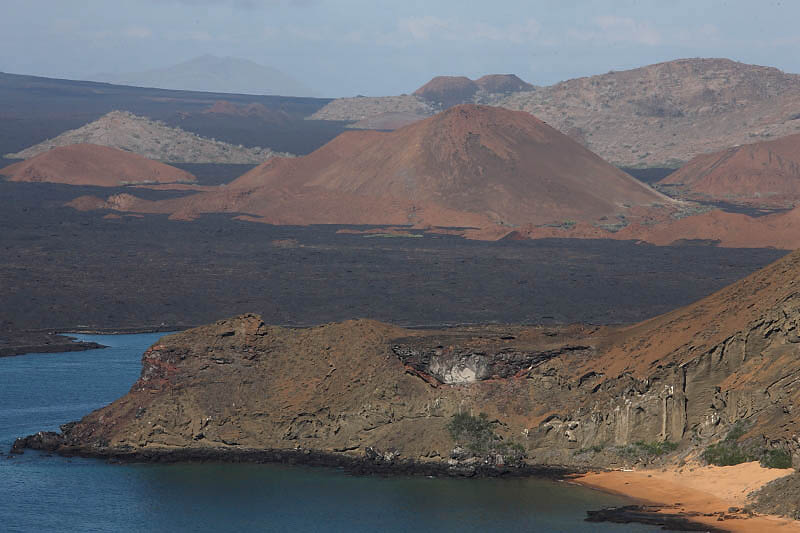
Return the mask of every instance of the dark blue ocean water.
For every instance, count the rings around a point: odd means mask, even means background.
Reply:
[[[339,470],[275,465],[113,465],[97,460],[60,458],[30,451],[10,459],[4,458],[14,439],[41,430],[56,430],[60,424],[76,419],[124,394],[139,375],[141,354],[160,334],[112,336],[79,336],[111,347],[103,350],[0,358],[0,531],[351,531],[431,531],[636,532],[656,529],[637,525],[590,524],[583,522],[585,510],[624,503],[622,498],[575,486],[540,479],[486,480],[433,479],[418,477],[351,476]]]

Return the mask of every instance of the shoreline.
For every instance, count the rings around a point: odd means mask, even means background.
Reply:
[[[509,478],[534,477],[564,482],[624,497],[633,503],[626,505],[587,511],[586,522],[637,523],[660,526],[673,531],[746,532],[783,533],[800,532],[800,522],[776,516],[755,514],[744,509],[747,493],[794,471],[762,468],[747,462],[743,467],[701,467],[693,477],[707,478],[706,482],[723,488],[725,478],[748,477],[757,468],[761,475],[757,479],[735,485],[741,496],[735,499],[721,489],[717,491],[702,490],[685,475],[675,469],[628,471],[589,470],[575,466],[530,464],[513,466],[476,462],[423,461],[403,458],[368,447],[362,455],[302,448],[291,449],[213,448],[202,447],[134,449],[91,446],[66,442],[62,433],[40,432],[15,441],[9,453],[9,459],[29,449],[56,454],[63,457],[78,457],[103,460],[112,464],[183,464],[228,463],[278,464],[341,469],[352,475],[419,476],[450,478]],[[720,476],[718,471],[726,469],[729,476]]]
[[[85,351],[106,348],[107,346],[94,342],[80,341],[65,334],[53,332],[52,330],[42,331],[6,332],[0,338],[0,358],[21,356],[33,353],[56,353]]]
[[[181,331],[190,328],[186,326],[175,327],[165,326],[142,326],[144,327],[81,329],[83,328],[9,331],[0,333],[0,358],[19,356],[35,353],[53,353],[87,351],[89,350],[107,348],[104,344],[94,342],[77,340],[73,335],[120,335],[169,332]]]
[[[287,449],[221,448],[159,448],[130,450],[66,444],[60,434],[47,431],[16,439],[9,453],[10,457],[21,454],[27,449],[51,453],[64,457],[78,457],[104,460],[111,463],[128,464],[136,463],[153,464],[230,463],[279,464],[340,468],[354,475],[401,475],[468,478],[503,477],[536,477],[554,480],[561,480],[586,473],[585,469],[561,465],[524,464],[517,466],[462,462],[454,464],[444,461],[423,461],[401,458],[391,453],[385,454],[379,450],[369,448],[360,456],[350,454],[304,448]]]
[[[770,481],[791,474],[793,469],[780,470],[763,468],[755,462],[728,467],[700,466],[689,465],[680,469],[674,467],[659,470],[615,471],[597,471],[573,476],[570,481],[579,485],[612,494],[623,496],[636,501],[639,505],[603,510],[606,520],[614,521],[634,518],[638,515],[667,517],[671,519],[683,519],[709,528],[733,533],[757,531],[767,533],[779,533],[800,532],[800,522],[779,516],[758,514],[748,510],[747,496]]]

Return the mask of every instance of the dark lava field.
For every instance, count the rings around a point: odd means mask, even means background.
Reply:
[[[558,240],[479,242],[451,236],[393,237],[337,234],[338,226],[295,227],[273,226],[233,220],[225,215],[207,216],[194,222],[171,221],[162,216],[128,217],[108,221],[102,212],[82,213],[61,205],[82,194],[111,195],[118,190],[48,184],[0,182],[0,295],[0,337],[24,330],[112,329],[192,326],[246,312],[260,313],[267,322],[288,325],[310,325],[364,316],[409,327],[477,323],[623,323],[641,320],[692,302],[783,256],[785,251],[766,249],[727,249],[704,246],[662,247],[626,242],[591,240]],[[155,198],[177,193],[136,190],[136,194]]]

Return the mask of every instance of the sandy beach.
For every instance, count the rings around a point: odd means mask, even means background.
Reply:
[[[582,485],[631,497],[645,504],[664,507],[659,512],[684,514],[690,520],[733,532],[800,532],[800,522],[774,516],[764,515],[749,516],[743,512],[729,512],[730,508],[744,508],[747,503],[747,495],[770,481],[792,473],[793,469],[772,469],[762,468],[757,461],[728,467],[689,465],[662,470],[617,471],[588,473],[573,480]]]

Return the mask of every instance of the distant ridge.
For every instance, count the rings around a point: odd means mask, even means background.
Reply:
[[[219,57],[211,55],[203,55],[166,68],[153,69],[141,72],[115,74],[109,73],[102,73],[89,76],[90,80],[133,86],[226,93],[236,93],[260,95],[301,96],[315,96],[313,91],[279,70],[244,59],[229,57]]]
[[[437,77],[419,89],[412,96],[437,110],[462,100],[529,112],[563,133],[577,140],[607,161],[622,167],[651,168],[678,168],[695,156],[761,140],[768,140],[800,132],[800,75],[785,73],[775,68],[746,64],[720,58],[695,58],[677,60],[626,70],[568,80],[549,86],[531,86],[511,75],[487,76],[474,81],[461,77]],[[351,99],[334,100],[315,113],[315,119],[361,121],[388,112],[408,111],[389,106],[390,96],[368,102]]]
[[[95,121],[28,148],[20,152],[6,155],[6,157],[16,159],[29,159],[57,147],[85,143],[110,147],[139,154],[153,160],[172,163],[220,163],[259,164],[276,155],[286,156],[290,154],[279,154],[267,148],[236,146],[216,140],[204,138],[181,129],[168,126],[163,123],[122,111],[113,111]]]
[[[512,74],[495,74],[484,76],[475,81],[463,76],[437,76],[411,94],[395,96],[341,98],[332,101],[309,117],[310,119],[352,121],[356,122],[349,127],[356,129],[367,129],[390,130],[415,122],[455,105],[468,103],[485,104],[508,95],[516,91],[526,91],[536,89],[533,85],[529,84]]]

